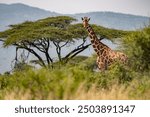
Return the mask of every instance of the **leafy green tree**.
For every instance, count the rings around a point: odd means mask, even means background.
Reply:
[[[17,55],[18,49],[22,49],[27,51],[35,56],[39,62],[40,65],[46,67],[47,65],[53,67],[53,63],[54,61],[52,57],[52,53],[49,52],[51,45],[55,46],[55,51],[57,54],[58,61],[62,63],[66,63],[71,59],[86,49],[92,44],[87,44],[85,43],[87,39],[88,35],[87,31],[83,28],[82,24],[74,24],[71,22],[76,21],[74,18],[66,16],[59,16],[57,17],[51,17],[32,22],[31,21],[27,21],[21,24],[11,25],[9,29],[3,32],[0,32],[0,37],[3,42],[4,40],[4,47],[6,47],[12,45],[16,46],[16,57],[15,59],[17,62],[18,58],[18,53]],[[117,38],[122,36],[128,34],[128,32],[119,30],[105,28],[100,26],[92,25],[98,37],[101,39],[105,38],[110,39]],[[78,40],[82,40],[81,41],[74,49],[69,51],[66,55],[62,55],[62,51],[67,45],[71,45],[75,43],[77,39]],[[45,57],[42,56],[38,53],[41,53],[45,55]]]
[[[130,64],[133,68],[134,69],[139,71],[148,70],[150,67],[150,26],[148,26],[141,30],[136,31],[132,33],[131,34],[126,36],[124,40],[124,44],[126,49],[126,51],[129,57],[130,63]]]
[[[75,21],[76,20],[70,17],[61,16],[59,17],[52,17],[40,20],[34,22],[30,22],[28,21],[21,24],[13,25],[11,25],[11,29],[9,29],[1,33],[0,32],[0,37],[3,38],[5,38],[4,43],[5,48],[6,46],[15,45],[16,47],[16,54],[19,48],[20,49],[24,49],[31,53],[40,61],[40,65],[45,66],[46,66],[45,60],[40,55],[38,52],[44,53],[45,55],[46,61],[48,65],[52,64],[53,63],[53,59],[51,57],[49,53],[50,44],[52,43],[56,46],[56,50],[58,55],[59,60],[61,61],[61,55],[60,57],[61,48],[67,44],[67,43],[71,42],[74,35],[73,35],[67,31],[67,28],[69,24],[73,21]],[[17,61],[17,57],[16,55],[16,59]]]

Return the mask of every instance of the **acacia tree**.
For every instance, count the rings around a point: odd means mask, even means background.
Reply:
[[[53,17],[40,20],[34,22],[30,22],[28,21],[21,24],[13,25],[9,26],[12,28],[0,33],[0,37],[4,39],[4,46],[15,45],[16,47],[16,54],[19,48],[20,49],[24,49],[26,50],[35,56],[39,61],[40,65],[46,67],[46,64],[51,65],[52,65],[53,61],[53,60],[50,55],[51,55],[49,52],[50,47],[50,43],[54,43],[52,44],[56,45],[56,50],[58,54],[60,56],[60,48],[64,46],[66,44],[70,42],[73,37],[73,35],[67,31],[67,27],[71,22],[76,20],[70,17],[65,17],[61,16],[63,17]],[[43,53],[45,55],[46,61],[46,63],[43,57],[44,56],[40,56],[39,52]],[[61,46],[59,46],[63,43],[66,43]],[[17,53],[16,55],[16,62],[17,60]],[[59,60],[61,60],[60,57],[59,57]]]
[[[54,53],[50,53],[51,45],[54,45],[55,47],[58,58],[58,61],[62,63],[66,63],[72,58],[79,54],[79,53],[83,51],[90,46],[90,43],[88,44],[85,43],[87,39],[87,33],[85,29],[83,28],[82,24],[72,24],[72,22],[76,20],[75,19],[71,17],[65,16],[60,16],[56,17],[51,17],[33,22],[29,21],[27,21],[21,24],[11,25],[9,29],[3,32],[0,32],[0,37],[3,42],[4,40],[4,47],[12,45],[16,46],[16,55],[15,59],[17,62],[17,53],[18,49],[22,49],[27,51],[35,56],[38,60],[40,65],[46,67],[47,65],[49,66],[53,66],[54,59],[53,61],[52,54]],[[122,36],[123,35],[127,34],[127,32],[118,30],[110,29],[99,26],[93,25],[94,29],[98,35],[100,39],[106,38],[110,39]],[[68,45],[68,44],[72,44],[79,39],[83,41],[77,45],[77,47],[72,50],[70,50],[67,54],[62,56],[62,49]],[[38,52],[44,53],[45,57],[41,56]]]

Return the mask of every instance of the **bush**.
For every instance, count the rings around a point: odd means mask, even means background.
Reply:
[[[31,69],[27,71],[28,70],[21,72],[16,72],[9,76],[9,77],[5,75],[0,76],[0,96],[2,100],[5,96],[6,95],[11,93],[12,92],[17,93],[21,92],[24,93],[29,92],[30,97],[28,98],[31,99],[46,99],[50,96],[53,99],[63,99],[67,95],[73,94],[74,90],[75,92],[76,90],[79,85],[80,84],[86,82],[87,75],[88,77],[92,77],[91,73],[88,73],[88,71],[82,71],[75,68],[70,68],[70,69],[63,67],[60,69],[51,70],[46,69],[34,70]],[[14,98],[17,98],[17,94],[16,97]]]
[[[147,27],[142,30],[138,31],[137,31],[126,37],[125,37],[124,42],[125,48],[126,46],[126,51],[129,57],[131,67],[136,70],[139,71],[149,70],[150,66],[150,27]]]

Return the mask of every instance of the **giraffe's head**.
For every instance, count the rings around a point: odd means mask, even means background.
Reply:
[[[86,17],[83,18],[82,16],[83,26],[86,28],[88,25],[88,21],[89,23],[90,18]]]

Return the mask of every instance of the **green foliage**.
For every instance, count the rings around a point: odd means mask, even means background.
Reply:
[[[101,38],[111,39],[110,40],[117,38],[120,38],[133,32],[131,31],[126,31],[113,29],[107,28],[100,26],[92,25],[93,28],[97,35],[98,36]]]
[[[67,64],[69,66],[78,66],[87,59],[89,58],[87,56],[83,56],[79,55],[81,56],[77,56],[70,60],[69,61]]]
[[[96,72],[96,56],[94,55],[91,57],[79,56],[75,57],[66,64],[59,64],[59,62],[53,63],[60,66],[53,69],[49,69],[43,68],[38,70],[34,69],[29,66],[25,64],[17,64],[19,65],[15,72],[8,74],[0,75],[0,99],[74,99],[74,95],[77,99],[83,92],[85,93],[84,98],[88,93],[97,94],[104,91],[108,94],[113,88],[116,92],[116,96],[118,93],[118,89],[122,93],[127,96],[128,99],[150,99],[150,80],[149,78],[150,74],[149,70],[150,64],[150,27],[147,27],[140,31],[130,32],[104,28],[99,26],[93,25],[95,31],[97,35],[103,38],[119,38],[125,35],[123,42],[125,49],[129,59],[129,65],[124,65],[116,62],[107,70],[103,72]],[[34,39],[45,38],[49,40],[55,40],[56,44],[59,49],[59,41],[63,42],[67,40],[72,41],[76,38],[77,39],[86,39],[87,33],[81,24],[70,24],[74,19],[69,17],[59,16],[61,17],[56,17],[39,20],[35,22],[26,22],[22,24],[12,25],[12,28],[1,33],[0,32],[0,37],[7,38],[4,45],[10,45],[14,43],[22,43],[22,41],[34,41]],[[95,90],[92,90],[94,84],[96,86]],[[49,45],[49,41],[47,41],[47,45]],[[124,89],[120,89],[121,86]],[[94,99],[98,99],[95,96]],[[46,48],[44,45],[44,49]]]
[[[38,71],[29,70],[25,72],[17,72],[12,75],[9,76],[9,79],[8,79],[1,77],[0,78],[1,90],[0,88],[1,94],[6,95],[4,94],[10,92],[14,91],[15,93],[16,89],[18,91],[22,91],[24,92],[29,90],[31,93],[31,99],[34,99],[39,98],[44,99],[48,98],[49,94],[51,93],[53,99],[62,99],[65,93],[73,93],[77,88],[81,81],[85,80],[88,73],[90,78],[90,73],[89,73],[86,71],[82,72],[79,70],[74,69],[70,69],[62,68],[63,69],[59,69],[50,71],[45,69],[37,70]],[[38,96],[39,94],[40,96],[40,97]],[[5,89],[4,87],[5,85]]]
[[[84,39],[88,36],[86,30],[84,29],[82,24],[71,24],[71,22],[75,21],[75,19],[71,17],[65,16],[59,16],[57,17],[51,17],[39,20],[34,22],[28,21],[25,22],[21,24],[11,25],[10,24],[11,28],[3,32],[0,32],[0,38],[5,38],[5,42],[4,45],[7,46],[11,45],[15,43],[19,43],[23,41],[33,41],[45,38],[48,39],[52,40],[65,41],[75,39],[73,38],[80,39]],[[105,28],[101,26],[92,25],[92,26],[97,34],[98,35],[104,38],[110,39],[115,38],[121,37],[129,33],[130,32],[118,30]]]
[[[93,56],[88,58],[88,59],[85,60],[80,62],[79,64],[78,62],[78,66],[80,69],[93,71],[94,68],[95,70],[97,66],[96,65],[96,55],[94,54]]]
[[[38,70],[29,69],[25,71],[18,71],[12,74],[8,75],[1,75],[0,78],[0,99],[5,99],[9,97],[6,96],[14,96],[9,98],[20,99],[22,97],[25,96],[26,92],[28,95],[25,99],[71,99],[71,97],[75,95],[78,91],[82,92],[84,89],[87,93],[92,87],[95,83],[97,90],[101,91],[103,89],[107,91],[111,90],[115,86],[120,87],[124,87],[126,88],[122,90],[128,91],[128,94],[129,98],[134,99],[150,99],[149,94],[150,89],[149,85],[150,81],[149,76],[150,74],[147,72],[141,74],[137,72],[134,72],[119,65],[115,65],[114,67],[109,70],[105,72],[94,72],[90,70],[81,68],[80,66],[63,66],[59,69],[50,70],[46,69],[42,69]],[[79,88],[82,86],[82,89]],[[10,93],[14,93],[14,95],[12,94]],[[18,94],[21,93],[20,95]]]
[[[116,38],[120,38],[133,32],[131,31],[126,31],[113,29],[107,28],[100,26],[98,26],[93,24],[90,26],[92,26],[96,34],[99,38],[106,38],[111,40],[112,39]],[[83,24],[76,24],[72,25],[68,28],[71,33],[78,35],[78,37],[85,39],[88,35],[88,34],[84,27],[83,28]]]
[[[31,68],[33,68],[33,66],[29,65],[24,62],[18,62],[20,63],[16,63],[14,67],[13,72],[16,72],[25,71]]]
[[[68,27],[68,31],[73,34],[77,36],[74,38],[81,39],[85,39],[88,35],[88,34],[83,26],[83,24],[79,23],[80,24],[75,24],[71,25]]]
[[[146,69],[148,70],[150,67],[150,27],[147,27],[142,30],[138,31],[137,31],[129,35],[124,38],[124,43],[126,50],[127,53],[129,57],[130,63],[130,64],[133,68],[134,69],[139,71],[143,70],[142,71]]]
[[[69,40],[73,38],[73,35],[71,34],[66,30],[64,29],[73,21],[75,21],[76,20],[70,17],[64,16],[60,16],[58,17],[52,17],[40,20],[34,22],[30,22],[28,21],[21,24],[11,25],[11,29],[9,29],[5,31],[0,33],[0,37],[2,38],[6,38],[6,40],[4,44],[6,46],[13,45],[11,44],[17,43],[23,41],[31,41],[38,40],[44,38],[52,39]]]
[[[113,84],[114,83],[118,85],[121,84],[128,84],[134,77],[134,73],[136,73],[127,66],[125,66],[119,62],[117,62],[113,64],[109,67],[109,69],[103,72],[98,70],[96,73],[94,73],[95,77],[96,80],[97,78],[97,82],[101,84],[98,84],[98,86],[102,88],[106,88],[110,89]],[[95,69],[97,66],[95,60],[96,60],[96,56],[94,54],[93,57],[90,57],[84,61],[79,63],[79,64],[78,68],[82,70],[93,72],[95,72],[96,69]],[[98,78],[99,76],[99,80]]]
[[[132,84],[131,82],[130,96],[134,98],[135,99],[139,99],[137,98],[141,96],[142,93],[143,96],[142,97],[145,99],[150,99],[150,94],[149,96],[150,92],[150,76],[149,78],[150,74],[150,73],[143,73],[145,74],[140,75],[142,74],[136,74],[140,76],[137,76],[138,80],[137,79],[133,80]]]

